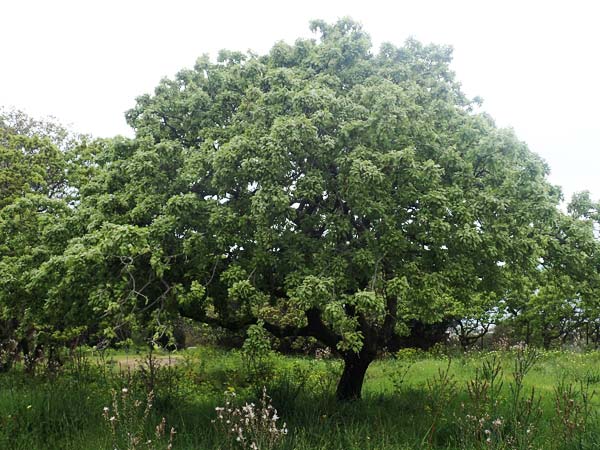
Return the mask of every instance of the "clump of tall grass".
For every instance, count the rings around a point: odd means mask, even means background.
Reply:
[[[502,376],[503,374],[501,362],[497,355],[493,354],[490,358],[482,361],[481,366],[476,368],[474,378],[467,382],[467,389],[468,403],[461,402],[460,416],[455,419],[461,431],[461,441],[464,446],[469,444],[478,448],[495,448],[501,445],[504,440],[503,430],[505,422],[502,416],[498,415],[503,384]]]
[[[590,390],[590,383],[581,380],[578,386],[571,382],[567,382],[563,377],[554,389],[554,398],[555,414],[552,426],[555,436],[560,439],[561,444],[566,447],[573,446],[581,449],[584,445],[584,440],[586,433],[589,429],[593,419],[591,400],[595,395],[595,391]]]
[[[391,379],[394,389],[397,393],[401,393],[405,388],[408,375],[410,371],[420,357],[420,354],[418,350],[410,348],[398,350],[394,356],[394,361],[391,373]]]
[[[446,368],[439,368],[437,375],[426,381],[425,411],[429,414],[430,420],[430,425],[423,439],[423,443],[427,443],[428,447],[432,448],[434,437],[438,428],[442,424],[447,420],[448,413],[451,408],[451,404],[457,394],[457,384],[455,378],[450,372],[452,360],[448,357]]]
[[[540,354],[536,349],[523,345],[514,346],[514,364],[512,374],[512,380],[509,385],[509,396],[508,400],[510,413],[509,418],[510,433],[506,440],[513,448],[520,449],[531,449],[539,431],[539,424],[543,411],[541,407],[541,396],[536,393],[535,386],[531,386],[530,390],[526,390],[524,383],[524,378],[529,372],[540,358]]]

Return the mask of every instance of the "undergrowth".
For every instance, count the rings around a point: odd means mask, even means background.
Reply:
[[[452,356],[434,355],[412,352],[374,362],[368,372],[361,401],[340,404],[333,396],[342,365],[334,358],[289,357],[269,355],[268,375],[261,380],[256,365],[248,364],[248,354],[199,347],[168,357],[157,352],[147,356],[116,353],[100,358],[90,352],[67,363],[58,371],[28,375],[18,366],[0,376],[0,448],[36,450],[112,449],[118,441],[122,447],[128,435],[153,441],[156,449],[204,450],[244,448],[233,433],[224,431],[225,419],[217,426],[219,408],[224,406],[224,392],[234,393],[239,410],[236,434],[242,426],[244,436],[261,436],[264,448],[295,450],[440,449],[592,449],[600,446],[600,426],[597,413],[599,403],[595,391],[600,388],[600,378],[596,376],[600,355],[596,353],[533,352],[526,349]],[[129,399],[138,407],[115,429],[110,422],[114,407]],[[264,429],[245,429],[244,421],[261,408],[271,412]],[[268,431],[272,423],[278,432]],[[249,449],[252,440],[243,442]]]

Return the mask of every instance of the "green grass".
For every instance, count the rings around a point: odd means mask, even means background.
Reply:
[[[262,378],[282,418],[280,422],[286,421],[290,431],[279,448],[305,450],[347,450],[436,448],[440,449],[487,448],[481,439],[471,438],[460,422],[474,407],[465,387],[489,354],[474,354],[453,358],[448,375],[456,384],[456,395],[439,405],[429,392],[434,381],[449,363],[445,356],[419,355],[408,371],[405,381],[400,387],[392,381],[404,363],[391,359],[375,361],[368,371],[361,401],[341,404],[336,401],[333,394],[341,365],[339,361],[318,361],[311,358],[273,356],[271,375]],[[57,376],[27,376],[18,369],[0,376],[0,448],[36,450],[90,450],[111,448],[111,437],[108,426],[102,416],[102,408],[111,404],[111,390],[129,386],[133,396],[142,399],[149,384],[148,377],[134,367],[124,368],[117,363],[133,356],[117,351],[101,361],[115,361],[103,368],[93,353],[83,364],[66,366]],[[155,382],[156,400],[147,424],[148,436],[163,416],[178,430],[173,449],[188,450],[228,448],[225,438],[210,421],[215,418],[215,407],[223,404],[223,392],[228,389],[237,391],[239,400],[257,400],[261,382],[252,384],[239,353],[201,348],[178,353],[176,365],[158,369]],[[555,388],[563,380],[577,387],[581,382],[589,384],[589,390],[600,389],[600,353],[543,353],[524,379],[525,393],[533,387],[541,397],[542,416],[535,432],[533,448],[600,448],[600,426],[596,412],[600,404],[600,398],[593,397],[586,427],[564,441],[556,415]],[[502,402],[491,410],[493,417],[509,422],[514,404],[509,400],[515,354],[508,352],[496,354],[503,366]],[[515,444],[508,446],[505,438],[513,431],[506,425],[503,444],[491,448],[520,448]],[[441,411],[432,433],[432,415],[436,408]]]

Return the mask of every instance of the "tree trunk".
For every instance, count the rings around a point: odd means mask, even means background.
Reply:
[[[545,350],[549,350],[552,344],[552,342],[556,337],[557,336],[553,336],[551,330],[548,329],[548,325],[543,325],[542,328],[541,332],[542,338],[542,345],[544,349]]]
[[[339,400],[346,401],[357,400],[361,398],[361,391],[367,369],[374,358],[372,356],[361,351],[360,353],[350,353],[344,356],[344,369],[337,387],[336,395]]]
[[[531,337],[531,325],[529,320],[527,321],[526,322],[526,330],[525,343],[528,347],[530,345]]]

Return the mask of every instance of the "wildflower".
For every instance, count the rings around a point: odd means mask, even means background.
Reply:
[[[217,419],[212,421],[214,423],[219,423],[223,424],[221,429],[229,436],[232,441],[240,443],[244,449],[259,450],[258,442],[263,442],[266,446],[264,450],[272,449],[280,439],[288,433],[287,425],[284,423],[282,428],[277,428],[277,422],[280,418],[276,410],[273,406],[270,398],[267,394],[264,388],[262,397],[259,408],[253,403],[245,403],[241,406],[237,406],[228,400],[232,397],[230,392],[226,392],[226,400],[225,407],[216,407]]]
[[[122,392],[123,394],[127,394],[128,392],[128,388],[122,388]]]

